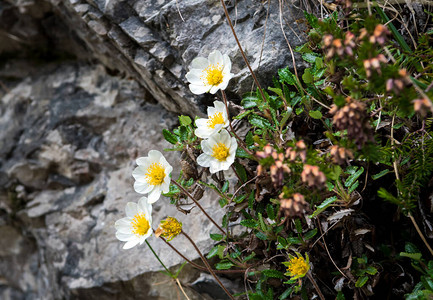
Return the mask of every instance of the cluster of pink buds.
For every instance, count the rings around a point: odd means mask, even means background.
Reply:
[[[280,187],[283,185],[284,173],[290,173],[290,169],[284,162],[285,157],[283,153],[279,153],[269,144],[264,147],[262,151],[257,152],[256,155],[260,158],[272,157],[274,160],[274,164],[270,168],[271,179],[276,187]],[[260,164],[257,169],[257,174],[259,175],[263,173],[263,168]]]
[[[376,43],[382,46],[386,43],[387,37],[390,33],[388,29],[383,25],[382,24],[378,24],[375,28],[373,33],[374,34],[370,35],[369,34],[365,28],[362,28],[360,32],[361,32],[359,38],[361,40],[368,36],[368,40],[373,44]]]
[[[303,163],[304,162],[306,161],[307,153],[307,148],[303,140],[299,140],[295,145],[295,148],[290,147],[286,149],[285,157],[291,161],[295,161],[297,157],[299,157]]]
[[[380,54],[376,57],[372,57],[374,58],[364,60],[363,63],[366,74],[367,77],[371,77],[373,73],[373,71],[380,75],[382,74],[381,67],[380,63],[387,63],[387,61],[384,55],[382,54]]]
[[[341,56],[345,55],[353,56],[353,50],[356,46],[356,38],[354,34],[348,31],[345,36],[344,42],[342,39],[336,39],[330,34],[325,35],[323,38],[323,46],[322,48],[326,50],[326,58],[332,58],[336,54],[341,57]]]
[[[386,91],[388,92],[392,91],[396,94],[400,94],[403,90],[405,86],[411,85],[411,81],[408,79],[408,75],[406,70],[402,68],[399,72],[400,78],[394,79],[388,79],[386,82]]]
[[[304,167],[302,174],[301,172],[301,177],[303,182],[308,184],[308,186],[312,187],[314,186],[319,188],[323,187],[326,181],[326,177],[324,173],[320,170],[318,166],[314,166],[305,164]]]
[[[423,117],[425,117],[429,112],[433,112],[433,110],[432,103],[426,98],[422,98],[420,99],[416,99],[412,101],[414,104],[414,110],[418,113]]]
[[[297,216],[300,217],[307,211],[309,210],[309,205],[305,200],[304,196],[303,195],[299,193],[295,193],[291,198],[284,198],[283,194],[280,195],[280,213],[285,215],[285,217],[292,218]]]

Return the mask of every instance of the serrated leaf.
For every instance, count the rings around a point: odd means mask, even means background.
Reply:
[[[359,181],[357,181],[353,184],[352,184],[348,191],[349,195],[350,194],[359,186]]]
[[[253,135],[251,131],[249,131],[246,136],[245,139],[245,143],[246,141],[247,146],[250,146],[254,144],[254,142]]]
[[[255,200],[254,190],[252,190],[248,198],[248,206],[251,211],[253,208],[253,207]]]
[[[249,115],[249,114],[254,112],[254,110],[248,110],[246,111],[245,111],[234,117],[234,119],[241,119]]]
[[[347,187],[350,187],[358,178],[364,171],[364,168],[362,167],[360,167],[359,170],[358,170],[347,178],[344,185]]]
[[[239,147],[236,150],[236,157],[241,158],[250,158],[250,155],[243,149]]]
[[[269,128],[271,128],[272,127],[270,122],[266,119],[257,115],[250,115],[248,119],[251,125],[262,129]]]
[[[309,231],[303,236],[304,240],[308,240],[314,237],[317,233],[317,228],[314,229]]]
[[[185,126],[180,126],[179,130],[179,134],[182,142],[183,141],[184,141],[188,139],[188,128]]]
[[[368,266],[365,270],[366,273],[370,275],[375,275],[378,271],[377,269],[371,266]]]
[[[359,278],[358,279],[355,284],[355,286],[359,288],[365,285],[365,284],[368,280],[369,279],[368,276],[363,276]]]
[[[172,133],[166,129],[162,129],[164,130],[162,132],[164,137],[166,141],[174,145],[178,142],[178,140],[176,136]]]
[[[259,231],[260,232],[258,232],[255,234],[257,238],[261,239],[262,240],[267,240],[267,235]]]
[[[245,227],[250,228],[257,228],[258,226],[258,222],[253,219],[245,219],[241,221],[240,224]]]
[[[276,216],[275,212],[274,207],[271,203],[267,204],[266,211],[269,219],[274,220],[275,220]]]
[[[272,278],[278,278],[283,279],[284,277],[283,273],[277,270],[273,269],[268,269],[266,270],[262,270],[261,273],[266,276]]]
[[[191,118],[188,116],[182,115],[180,116],[179,117],[179,121],[181,125],[185,126],[189,126],[192,122]]]
[[[295,76],[287,67],[279,70],[278,73],[280,80],[280,82],[289,84],[290,85],[296,85],[297,81]]]
[[[317,58],[319,58],[318,56],[312,53],[306,53],[302,55],[302,58],[306,61],[310,63],[315,63]]]
[[[266,231],[267,231],[268,228],[267,227],[265,223],[264,222],[262,214],[260,212],[258,213],[259,223],[261,230]]]
[[[332,197],[325,199],[321,204],[317,206],[317,208],[310,217],[310,218],[314,218],[315,217],[322,212],[334,202],[338,199],[336,196],[332,196]]]
[[[215,265],[215,268],[218,270],[225,270],[230,269],[233,265],[234,267],[234,264],[230,262],[220,262]]]
[[[236,172],[240,178],[242,182],[246,182],[248,179],[246,171],[244,166],[241,164],[237,162],[234,163],[234,164]]]
[[[384,170],[383,170],[380,172],[374,175],[372,175],[372,179],[375,180],[376,180],[382,177],[391,172],[390,170],[386,169]]]
[[[310,118],[311,117],[315,119],[321,119],[323,116],[321,112],[319,111],[309,111]]]
[[[251,107],[256,107],[258,104],[259,99],[257,97],[253,96],[247,96],[242,99],[241,105],[246,109],[253,108]]]
[[[222,240],[224,236],[221,234],[212,234],[211,232],[210,237],[211,239],[215,241],[220,241]]]
[[[274,88],[270,87],[267,89],[277,94],[278,96],[283,97],[283,93],[281,89],[277,88]]]

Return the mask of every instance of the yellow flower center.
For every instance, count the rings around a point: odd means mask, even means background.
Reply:
[[[225,161],[229,155],[229,148],[227,148],[225,144],[221,143],[217,143],[212,149],[213,153],[212,152],[212,156],[220,161]]]
[[[176,236],[181,233],[182,227],[182,223],[179,222],[179,221],[172,217],[168,217],[166,220],[162,221],[160,227],[162,230],[161,236],[162,236],[168,239],[168,241],[172,240]]]
[[[220,84],[223,80],[222,68],[219,64],[215,65],[211,64],[205,70],[204,68],[202,79],[204,83],[210,85],[215,86]]]
[[[216,125],[220,124],[224,124],[224,120],[223,116],[221,112],[218,112],[213,115],[209,117],[209,119],[207,123],[209,128],[210,128],[214,129]]]
[[[147,174],[146,172],[145,175],[147,178],[148,183],[151,185],[159,185],[164,181],[165,175],[165,171],[161,163],[152,163],[147,170]]]
[[[303,276],[307,273],[309,269],[309,265],[306,262],[304,258],[300,257],[296,258],[294,258],[290,260],[290,266],[288,266],[288,272],[290,272],[292,276]]]
[[[132,231],[133,233],[141,236],[147,233],[150,228],[149,222],[148,221],[143,213],[140,213],[135,215],[131,223],[132,223],[133,230]]]

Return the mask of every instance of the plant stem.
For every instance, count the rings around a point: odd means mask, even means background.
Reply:
[[[204,209],[192,195],[182,186],[178,183],[172,179],[171,182],[174,184],[184,193],[192,200],[194,201],[194,202],[197,206],[206,216],[225,236],[226,234],[226,233],[214,220],[214,219],[209,216]]]
[[[147,240],[145,240],[146,244],[147,244],[151,251],[157,259],[159,262],[170,275],[170,277],[175,278],[174,276],[168,269],[164,264],[156,253]]]
[[[197,246],[191,238],[183,231],[181,233],[186,237],[193,246],[210,272],[222,288],[225,292],[230,298],[230,299],[234,300],[234,298],[230,293],[225,287],[216,275],[215,273]]]
[[[223,98],[227,113],[227,117],[229,122],[229,124],[231,131],[235,137],[238,141],[239,145],[250,155],[253,156],[253,154],[250,150],[246,148],[246,146],[244,142],[236,133],[233,127],[231,122],[229,113],[227,96],[223,90],[221,90],[221,93]]]
[[[307,276],[311,283],[312,283],[318,294],[320,299],[323,300],[325,300],[325,298],[316,282],[309,271],[307,274]]]
[[[164,239],[164,238],[160,236],[159,238],[163,240],[168,246],[193,267],[202,271],[210,271],[205,267],[201,266],[193,262],[187,258],[178,250],[171,244]],[[245,273],[245,271],[243,270],[212,270],[216,273]]]
[[[419,227],[416,222],[414,218],[410,212],[409,213],[408,215],[412,222],[417,232],[424,243],[430,252],[433,257],[433,250],[428,243]]]
[[[231,29],[234,37],[237,43],[238,47],[247,66],[257,86],[264,101],[266,102],[266,100],[265,96],[256,76],[251,67],[241,46],[231,21],[227,8],[224,2],[224,0],[220,0],[223,7],[226,18]]]

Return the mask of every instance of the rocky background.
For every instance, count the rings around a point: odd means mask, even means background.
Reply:
[[[242,94],[252,89],[252,81],[225,19],[221,3],[215,0],[0,0],[0,299],[179,299],[183,298],[170,278],[158,272],[162,268],[145,245],[126,251],[114,235],[114,222],[124,216],[124,206],[129,201],[137,201],[140,196],[134,192],[131,173],[135,165],[134,159],[153,149],[161,150],[170,146],[162,139],[161,130],[177,125],[177,114],[200,115],[215,98],[211,95],[195,96],[189,92],[185,76],[189,64],[196,55],[207,56],[212,49],[218,49],[232,57],[234,78],[228,88],[229,97],[236,103]],[[239,0],[227,5],[244,49],[263,87],[267,87],[278,68],[291,65],[290,52],[281,30],[278,2]],[[184,227],[205,253],[212,245],[208,235],[215,230],[197,209],[186,216],[179,212],[163,198],[154,205],[154,224],[168,215],[176,216],[184,223]],[[181,273],[180,279],[190,299],[225,299],[225,295],[207,275],[186,266]],[[282,9],[282,20],[286,35],[293,49],[305,39],[301,9],[286,3]],[[149,240],[166,265],[176,270],[183,261],[165,245],[151,236]],[[222,217],[216,196],[207,190],[200,203],[217,219]],[[172,243],[190,259],[198,259],[187,241],[177,237]],[[233,292],[241,292],[244,284],[241,278],[226,278]],[[179,166],[179,155],[171,152],[166,155],[175,168]]]

